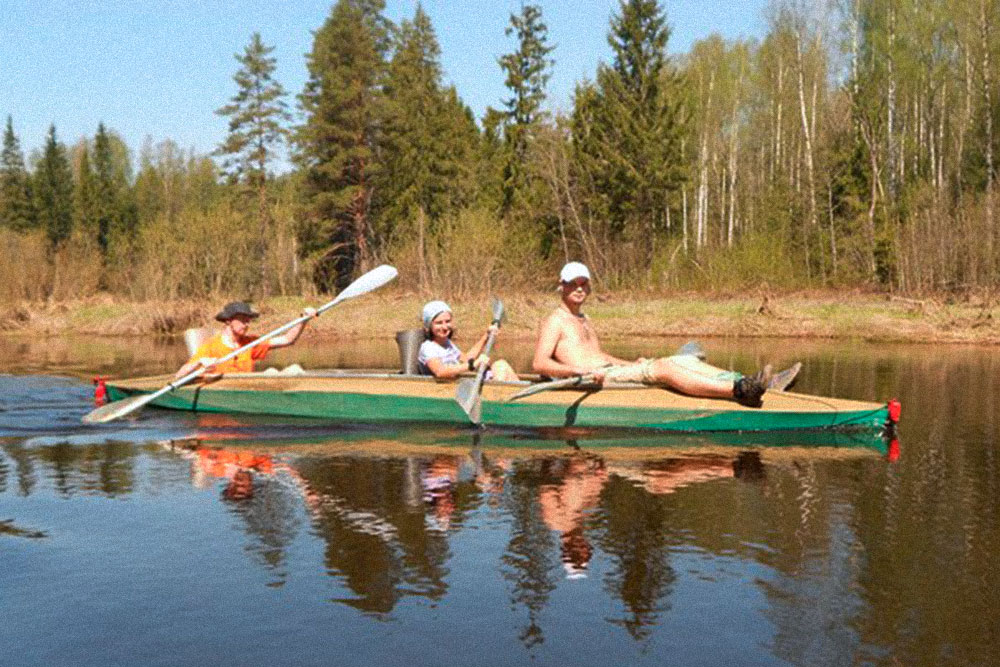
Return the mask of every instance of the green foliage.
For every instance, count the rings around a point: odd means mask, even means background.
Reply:
[[[7,251],[0,263],[11,268],[23,252],[26,278],[6,292],[10,298],[52,297],[109,289],[145,297],[256,296],[337,287],[377,260],[390,260],[423,289],[455,294],[510,287],[538,287],[564,260],[579,259],[591,265],[604,288],[693,287],[712,289],[866,285],[892,290],[993,290],[1000,279],[1000,234],[997,183],[1000,148],[1000,31],[994,26],[1000,0],[871,0],[836,3],[837,17],[822,3],[774,2],[761,43],[709,36],[673,61],[666,55],[670,31],[657,0],[622,0],[609,28],[610,59],[579,84],[566,117],[545,114],[545,86],[554,64],[539,4],[522,3],[506,30],[515,47],[498,59],[509,93],[477,123],[455,88],[445,85],[435,31],[421,5],[398,29],[383,16],[384,0],[337,0],[315,37],[307,62],[309,78],[299,97],[304,123],[294,131],[294,172],[270,176],[288,117],[271,50],[256,33],[237,59],[236,95],[218,112],[230,120],[230,132],[220,149],[228,179],[210,159],[149,138],[140,149],[134,177],[129,147],[103,124],[68,155],[51,130],[44,149],[32,155],[29,170],[8,116],[0,161],[0,232]]]
[[[305,172],[304,192],[308,208],[301,230],[302,249],[316,270],[316,286],[326,289],[338,284],[346,284],[354,272],[370,260],[371,222],[369,218],[373,181],[380,167],[375,158],[378,124],[383,115],[381,86],[384,78],[385,65],[380,48],[381,34],[372,15],[372,4],[351,0],[338,0],[325,23],[315,34],[313,49],[307,57],[309,78],[299,99],[306,118],[296,132],[297,162]]]
[[[599,65],[596,82],[577,87],[572,130],[577,167],[591,184],[595,215],[607,218],[611,238],[617,239],[650,237],[666,217],[666,209],[686,177],[680,152],[684,131],[680,94],[677,79],[667,60],[666,47],[669,34],[662,11],[655,0],[630,0],[621,4],[621,16],[613,17],[608,40],[615,54],[612,66]]]
[[[0,153],[0,226],[19,231],[36,227],[37,221],[32,199],[30,177],[25,167],[24,159],[19,141],[13,130],[12,117],[8,115],[3,141],[2,155]]]
[[[381,137],[379,158],[383,165],[379,173],[373,205],[377,212],[376,231],[384,242],[396,235],[412,235],[418,211],[427,217],[429,231],[444,214],[466,205],[473,199],[476,187],[474,173],[479,138],[477,129],[469,111],[460,101],[453,87],[445,88],[441,85],[440,50],[428,17],[418,5],[413,21],[404,21],[399,28],[397,46],[389,65],[386,86],[385,122]]]
[[[73,166],[74,178],[74,196],[73,200],[74,222],[75,229],[87,238],[96,243],[98,236],[97,229],[98,209],[95,174],[92,168],[87,142],[81,141],[74,152]]]
[[[541,7],[533,4],[522,4],[520,15],[510,14],[510,25],[505,31],[505,35],[517,34],[517,50],[499,58],[499,64],[506,75],[505,84],[512,96],[504,101],[504,135],[506,146],[503,175],[503,202],[505,210],[509,210],[518,196],[525,197],[525,191],[531,179],[527,169],[528,153],[533,131],[544,116],[541,106],[545,99],[545,86],[551,75],[551,69],[554,63],[547,55],[555,48],[547,42],[547,27],[542,20]]]
[[[245,184],[255,191],[261,191],[266,183],[268,165],[276,158],[276,153],[287,133],[285,126],[291,117],[284,99],[286,94],[283,88],[273,77],[277,60],[270,55],[275,49],[264,44],[259,33],[255,32],[243,53],[234,55],[241,68],[232,76],[238,90],[229,103],[215,112],[229,119],[228,134],[217,152],[225,157],[224,166],[234,180]]]
[[[72,229],[73,217],[73,186],[72,175],[66,152],[65,146],[57,140],[55,126],[51,125],[49,130],[41,159],[36,168],[33,181],[35,197],[35,205],[40,226],[44,229],[51,248],[56,249],[68,239]]]
[[[760,288],[797,289],[806,281],[803,264],[787,260],[794,255],[794,249],[783,242],[780,236],[761,234],[747,234],[732,250],[722,247],[706,251],[696,258],[676,255],[671,247],[658,254],[652,265],[655,282],[676,287],[715,290],[732,290],[743,293]]]
[[[124,259],[134,239],[138,224],[138,212],[131,187],[131,162],[126,145],[118,136],[107,131],[104,124],[100,123],[94,139],[94,212],[97,222],[97,240],[105,259],[115,255]]]

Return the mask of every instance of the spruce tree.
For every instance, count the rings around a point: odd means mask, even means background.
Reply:
[[[90,152],[86,141],[81,141],[75,151],[74,168],[74,227],[96,243],[98,239],[97,234],[97,216],[96,185],[95,176],[91,165]]]
[[[110,138],[103,123],[100,123],[94,140],[95,202],[95,215],[98,243],[103,254],[107,259],[112,241],[112,236],[123,227],[119,219],[120,207],[118,199],[118,188],[116,183],[114,161]]]
[[[545,98],[545,86],[551,74],[552,60],[547,57],[554,47],[547,44],[547,27],[541,20],[542,14],[540,6],[532,4],[524,4],[519,15],[510,14],[510,26],[505,30],[505,35],[517,34],[518,50],[500,57],[499,64],[506,74],[505,84],[513,95],[504,101],[505,111],[505,135],[507,154],[504,169],[504,208],[509,208],[518,192],[523,190],[528,179],[526,175],[530,138],[532,130],[543,115],[541,106]]]
[[[384,78],[385,64],[376,27],[381,22],[373,14],[382,4],[373,0],[338,0],[324,24],[315,34],[312,51],[307,56],[308,80],[299,98],[306,122],[296,130],[297,160],[304,172],[304,192],[309,208],[308,216],[301,230],[302,249],[314,263],[316,284],[323,289],[346,284],[354,273],[370,261],[370,210],[373,182],[377,171],[375,162],[376,134],[382,114],[381,86]]]
[[[612,18],[608,41],[614,53],[613,64],[599,66],[595,84],[578,87],[573,120],[573,137],[579,163],[599,194],[595,201],[598,215],[608,218],[612,236],[649,240],[665,218],[669,203],[684,179],[681,151],[683,134],[682,99],[677,76],[667,59],[666,49],[670,31],[657,0],[621,0],[620,15]]]
[[[403,21],[398,32],[398,44],[389,66],[386,87],[386,112],[380,159],[384,165],[378,181],[379,232],[390,235],[398,225],[410,230],[409,224],[421,211],[432,224],[443,215],[470,201],[474,188],[474,165],[478,133],[473,119],[452,88],[444,89],[441,83],[440,49],[428,16],[418,4],[413,21]]]
[[[33,181],[39,224],[45,231],[52,249],[57,250],[68,238],[72,230],[73,216],[73,189],[72,174],[65,147],[57,141],[55,126],[51,125],[43,151],[43,155],[36,168]]]
[[[12,117],[8,115],[3,141],[2,155],[0,153],[0,226],[20,231],[33,228],[37,222],[33,205],[29,174],[25,167],[24,157],[18,139],[13,130]]]
[[[273,79],[277,59],[269,56],[275,49],[264,44],[259,33],[254,32],[243,54],[234,55],[241,68],[232,76],[239,89],[228,104],[215,112],[229,118],[229,133],[216,152],[224,156],[224,168],[233,179],[247,186],[257,194],[259,202],[259,214],[263,220],[265,214],[267,173],[268,165],[277,157],[277,151],[287,134],[286,123],[291,119],[285,100],[286,93],[281,84]]]

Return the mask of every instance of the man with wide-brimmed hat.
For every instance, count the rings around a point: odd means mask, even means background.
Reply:
[[[253,372],[254,362],[263,359],[271,349],[286,347],[294,344],[304,328],[306,321],[300,322],[283,334],[267,340],[227,361],[217,365],[216,360],[259,338],[248,333],[250,323],[260,315],[248,303],[241,301],[227,303],[214,318],[224,324],[223,330],[200,345],[188,362],[177,371],[175,377],[180,378],[203,366],[213,373]],[[307,307],[302,311],[302,315],[311,318],[317,315],[315,308]]]

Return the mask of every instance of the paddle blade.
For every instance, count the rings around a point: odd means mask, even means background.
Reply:
[[[397,268],[388,265],[382,265],[364,274],[353,282],[338,295],[337,299],[341,301],[359,296],[373,290],[381,287],[396,278],[398,274]]]
[[[542,383],[531,386],[514,394],[507,399],[508,402],[517,400],[546,390],[550,388],[546,383]]]
[[[505,314],[505,310],[503,302],[494,296],[491,301],[492,315],[492,321],[499,324],[504,318]]]
[[[481,423],[481,400],[480,385],[475,379],[467,378],[459,382],[456,392],[456,401],[467,415],[471,421],[477,425]]]
[[[582,384],[593,382],[593,375],[586,375],[584,376],[579,376],[535,384],[510,396],[507,400],[509,402],[530,396],[545,391],[566,387],[576,386]]]
[[[103,423],[120,418],[142,407],[155,398],[154,394],[142,394],[144,395],[133,396],[109,403],[90,412],[81,419],[85,423]]]

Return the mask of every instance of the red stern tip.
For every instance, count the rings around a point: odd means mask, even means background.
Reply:
[[[890,421],[895,424],[898,424],[901,413],[901,404],[899,400],[894,398],[888,402],[888,416]]]

